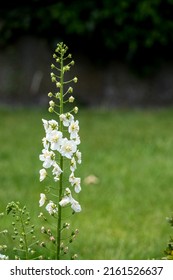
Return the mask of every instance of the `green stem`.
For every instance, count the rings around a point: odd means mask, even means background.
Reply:
[[[60,251],[61,241],[61,227],[62,213],[62,209],[59,203],[62,197],[63,183],[63,173],[60,174],[59,187],[59,194],[58,199],[59,197],[58,206],[58,212],[57,229],[57,246],[56,259],[59,260],[60,260],[61,250]],[[60,90],[60,115],[63,114],[63,81],[64,77],[63,68],[63,55],[64,55],[61,51],[61,70],[60,81],[61,85]],[[60,167],[63,172],[63,157],[64,156],[60,155]],[[60,131],[63,132],[63,125],[61,120],[60,123]]]
[[[28,246],[26,234],[25,228],[22,215],[22,211],[19,211],[20,215],[20,219],[22,228],[22,234],[24,239],[25,251],[25,259],[28,260],[29,259],[28,256]]]

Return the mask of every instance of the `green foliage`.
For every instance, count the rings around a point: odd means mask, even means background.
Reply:
[[[77,50],[86,49],[90,56],[96,51],[97,61],[101,54],[110,58],[115,57],[127,60],[125,61],[136,63],[138,67],[146,63],[151,64],[156,60],[162,59],[172,55],[172,51],[170,47],[173,42],[173,23],[172,19],[173,5],[172,0],[101,0],[87,0],[89,1],[73,0],[69,1],[65,0],[47,1],[34,0],[21,4],[12,5],[10,9],[1,8],[1,45],[17,38],[25,34],[29,34],[46,37],[50,41],[64,40],[69,41],[73,48]]]

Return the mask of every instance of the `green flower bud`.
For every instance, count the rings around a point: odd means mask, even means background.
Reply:
[[[55,102],[51,100],[49,103],[50,107],[54,107],[55,106]]]
[[[54,75],[51,80],[53,81],[51,82],[56,82],[56,79]]]
[[[48,110],[51,114],[52,113],[54,112],[54,108],[53,107],[49,107]]]
[[[71,87],[69,87],[68,90],[69,93],[72,93],[73,92],[73,88]]]
[[[78,107],[74,107],[74,108],[73,110],[76,115],[78,112]]]
[[[48,98],[49,96],[50,98],[53,96],[52,92],[49,92],[48,94]]]
[[[73,79],[74,83],[77,83],[78,79],[77,77],[73,77],[75,78]]]
[[[56,85],[57,88],[60,88],[61,87],[61,83],[59,82],[57,82]]]
[[[74,98],[75,97],[71,96],[69,98],[69,103],[73,103],[74,102]]]
[[[64,72],[66,71],[69,71],[70,70],[70,66],[68,65],[67,65],[63,68]]]

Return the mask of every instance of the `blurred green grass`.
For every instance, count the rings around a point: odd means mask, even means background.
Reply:
[[[165,218],[173,212],[172,194],[173,189],[173,108],[158,110],[106,110],[82,109],[79,113],[81,143],[80,148],[83,155],[83,164],[77,169],[83,181],[88,176],[92,174],[98,177],[100,183],[88,185],[83,182],[82,191],[79,195],[79,200],[83,210],[80,214],[76,214],[73,220],[74,226],[78,228],[80,232],[79,236],[73,245],[73,250],[78,252],[79,259],[157,259],[163,258],[163,253],[171,232]],[[44,184],[39,182],[39,170],[41,166],[39,159],[42,148],[41,140],[44,136],[41,118],[54,118],[54,116],[47,113],[46,109],[20,109],[0,108],[0,128],[1,132],[0,141],[0,212],[4,211],[7,203],[12,200],[20,201],[27,205],[34,217],[36,223],[38,224],[37,216],[40,211],[38,206],[39,194],[44,191]],[[6,226],[6,220],[0,225],[0,229]]]

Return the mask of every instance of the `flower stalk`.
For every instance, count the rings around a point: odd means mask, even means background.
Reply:
[[[59,184],[59,194],[58,199],[59,197],[58,206],[58,213],[57,230],[57,253],[56,259],[58,260],[60,259],[61,249],[61,225],[62,215],[61,206],[59,203],[62,198],[63,182],[63,171],[60,175]],[[64,98],[63,95],[64,95],[63,90],[64,74],[63,69],[64,62],[63,64],[63,52],[61,52],[60,65],[61,63],[60,67],[61,71],[60,69],[60,115],[64,114],[63,113],[63,103],[64,105],[63,98]],[[63,170],[63,157],[60,153],[60,169]],[[61,120],[60,121],[60,132],[63,133],[63,124]]]
[[[79,130],[79,121],[75,119],[73,114],[77,114],[78,110],[76,106],[69,111],[65,111],[67,103],[72,104],[75,99],[71,94],[73,93],[73,88],[68,84],[77,82],[77,78],[75,77],[69,80],[65,80],[65,73],[74,65],[74,61],[68,62],[68,59],[71,59],[71,54],[67,55],[68,47],[63,43],[59,43],[53,56],[56,62],[57,66],[53,64],[51,66],[54,72],[51,73],[51,78],[59,92],[55,93],[50,92],[48,95],[51,99],[48,110],[51,113],[55,113],[57,118],[56,120],[42,120],[46,135],[42,140],[43,146],[42,154],[39,157],[43,163],[43,167],[40,171],[40,182],[48,178],[53,177],[53,181],[56,182],[56,187],[49,187],[50,191],[48,194],[41,193],[39,204],[41,208],[48,201],[46,208],[49,214],[55,218],[56,222],[55,229],[56,227],[55,240],[53,236],[50,240],[54,240],[55,250],[54,258],[58,260],[61,259],[62,255],[67,254],[69,244],[64,244],[64,241],[68,238],[63,238],[64,230],[68,231],[69,226],[64,228],[62,224],[62,216],[63,212],[62,210],[70,205],[73,213],[81,212],[81,207],[78,201],[72,195],[73,192],[77,194],[81,191],[80,178],[75,176],[75,172],[77,168],[77,164],[81,164],[81,153],[77,147],[80,143]],[[63,179],[69,177],[68,183]],[[52,170],[52,174],[50,176],[50,170]],[[71,243],[71,237],[68,242]]]

